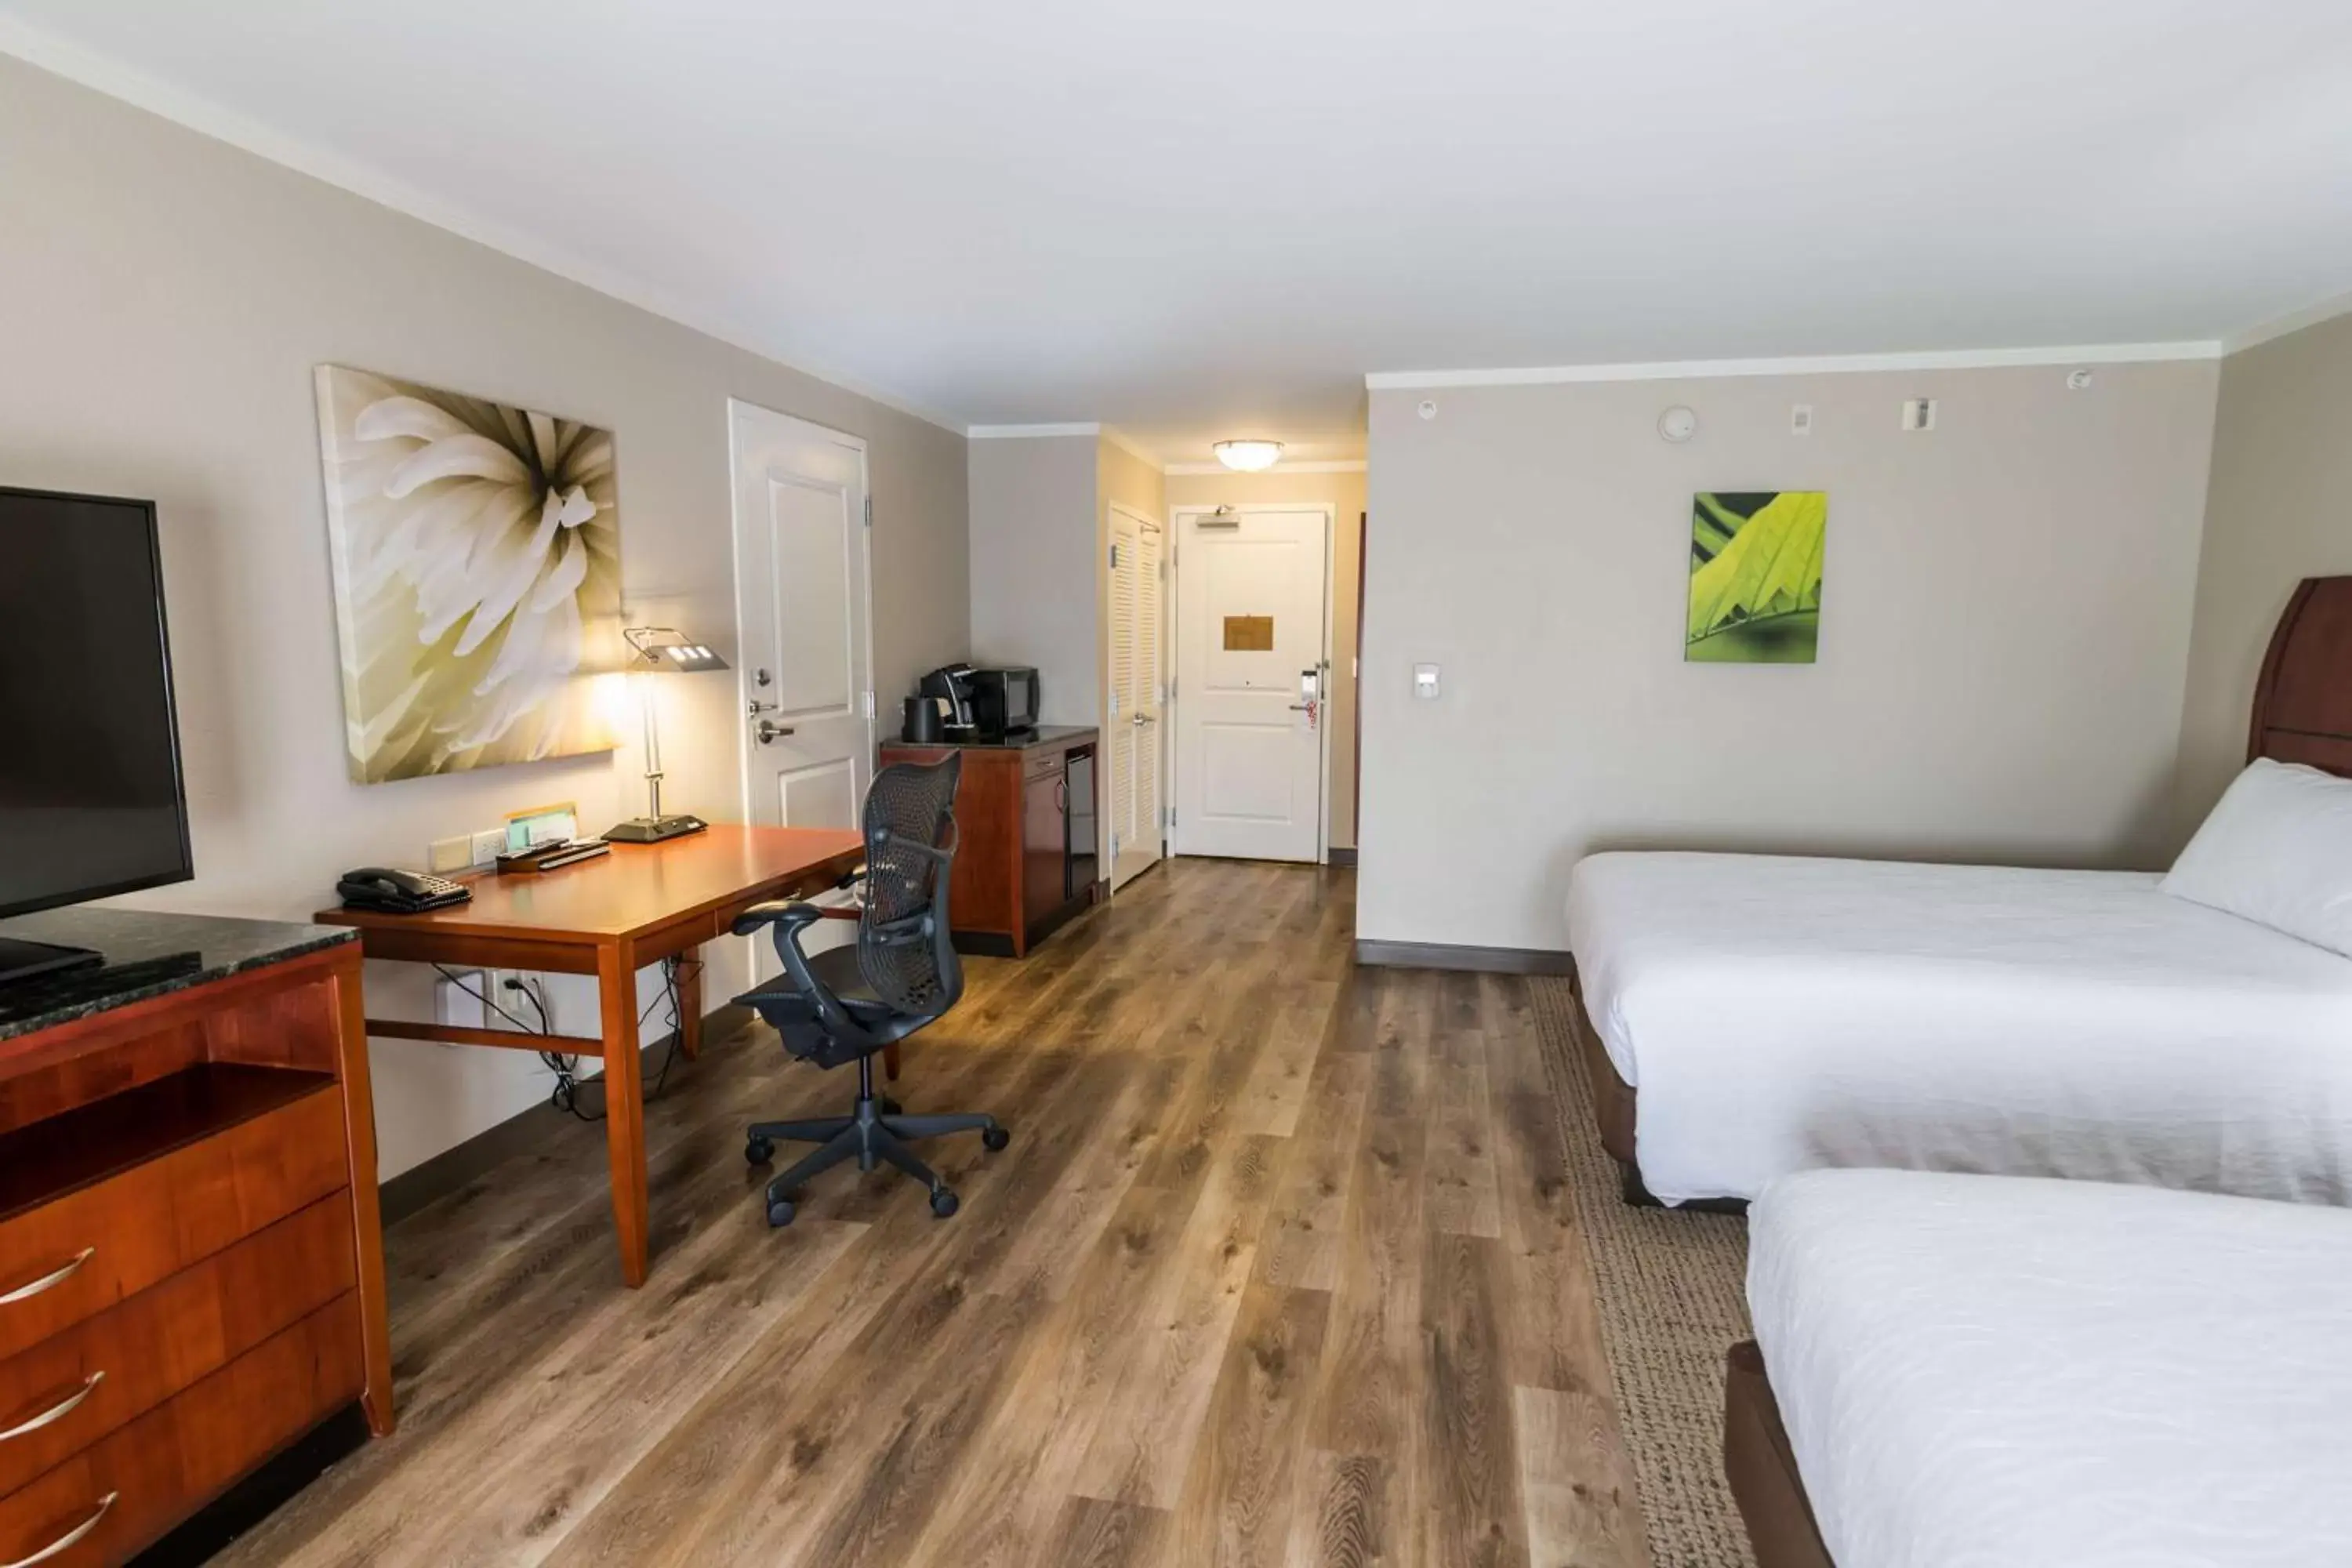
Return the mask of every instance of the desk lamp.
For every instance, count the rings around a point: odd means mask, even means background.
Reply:
[[[655,843],[704,830],[708,824],[691,815],[664,815],[661,801],[662,768],[658,739],[657,689],[649,684],[639,687],[649,801],[648,815],[619,823],[602,836],[615,843]],[[632,652],[623,668],[633,676],[698,673],[729,669],[727,662],[707,645],[688,638],[671,627],[631,627],[622,633]]]

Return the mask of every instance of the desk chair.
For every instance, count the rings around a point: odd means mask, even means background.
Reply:
[[[856,942],[810,956],[802,950],[800,934],[826,916],[814,904],[776,902],[752,906],[732,923],[738,935],[769,928],[785,972],[777,981],[738,997],[778,1030],[790,1054],[826,1069],[856,1061],[859,1093],[850,1116],[753,1124],[747,1131],[746,1157],[753,1165],[766,1164],[778,1140],[820,1145],[767,1185],[767,1216],[772,1226],[789,1225],[795,1212],[789,1194],[817,1173],[855,1155],[862,1171],[873,1170],[877,1159],[926,1184],[933,1213],[943,1219],[956,1213],[958,1197],[908,1146],[914,1140],[977,1130],[990,1151],[1005,1148],[1010,1133],[991,1116],[979,1114],[904,1115],[895,1102],[876,1097],[872,1058],[947,1014],[961,995],[963,975],[950,933],[949,892],[956,840],[952,812],[961,762],[961,754],[931,765],[893,764],[877,774],[865,801],[863,823],[868,869]]]

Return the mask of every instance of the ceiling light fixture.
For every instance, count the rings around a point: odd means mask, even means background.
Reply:
[[[1232,439],[1215,442],[1213,447],[1218,460],[1230,469],[1245,472],[1260,471],[1272,468],[1279,459],[1284,449],[1282,442],[1262,439]]]

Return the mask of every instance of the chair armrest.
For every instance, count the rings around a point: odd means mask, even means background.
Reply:
[[[825,916],[821,907],[796,900],[774,900],[749,906],[735,917],[730,928],[735,935],[749,935],[771,926],[781,926],[787,932],[800,929]]]
[[[827,1032],[846,1045],[870,1042],[870,1037],[833,994],[815,976],[801,946],[801,932],[829,916],[826,909],[802,901],[772,901],[748,907],[736,917],[730,928],[737,934],[751,935],[764,928],[771,930],[775,950],[795,990],[814,1003]]]

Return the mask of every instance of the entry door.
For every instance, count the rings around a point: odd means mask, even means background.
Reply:
[[[749,820],[755,825],[856,828],[873,766],[869,574],[864,441],[761,407],[730,400],[740,674]],[[756,943],[764,976],[773,965],[765,942]]]
[[[1318,860],[1322,824],[1329,518],[1328,509],[1266,508],[1180,512],[1177,544],[1176,818],[1173,841],[1179,853],[1297,861]]]
[[[1162,858],[1164,838],[1160,722],[1164,678],[1161,653],[1162,531],[1159,523],[1115,507],[1110,513],[1112,537],[1108,758],[1108,800],[1114,850],[1110,879],[1114,889]]]

